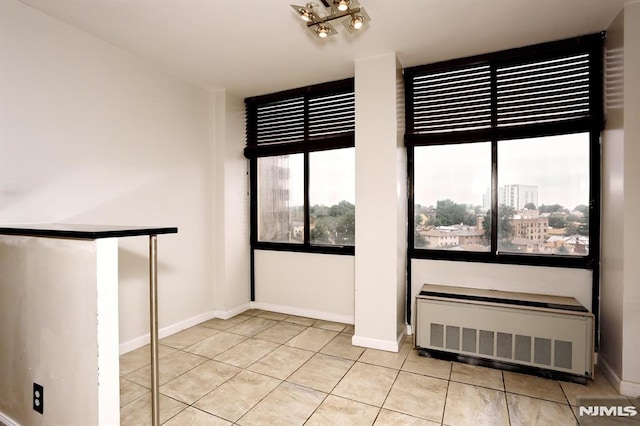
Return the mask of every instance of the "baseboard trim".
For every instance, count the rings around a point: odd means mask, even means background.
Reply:
[[[285,306],[261,302],[251,302],[251,308],[260,309],[274,312],[311,318],[348,324],[354,324],[354,317],[352,316],[345,315],[328,312]]]
[[[405,332],[403,332],[398,336],[396,341],[385,340],[366,337],[355,335],[352,338],[352,344],[356,346],[392,352],[399,352],[400,349],[405,336]]]
[[[17,422],[12,419],[1,412],[0,413],[0,423],[1,423],[7,426],[20,426]]]
[[[251,301],[247,303],[233,309],[226,311],[217,310],[213,311],[214,317],[225,320],[242,313],[252,308]]]
[[[198,324],[216,317],[217,311],[211,311],[193,317],[171,325],[158,330],[158,338],[161,339],[168,336],[191,327]],[[131,351],[141,347],[149,343],[150,341],[150,332],[143,335],[125,342],[120,343],[119,350],[120,355]]]
[[[632,397],[640,397],[640,383],[622,380],[616,373],[609,363],[608,363],[604,357],[599,356],[598,361],[598,365],[600,366],[603,373],[620,394],[625,396]]]

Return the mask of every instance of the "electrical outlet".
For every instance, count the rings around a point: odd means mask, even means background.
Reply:
[[[44,391],[43,386],[33,382],[33,409],[43,415],[43,410],[44,406],[43,401]]]

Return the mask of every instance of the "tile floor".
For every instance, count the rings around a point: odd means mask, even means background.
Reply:
[[[214,319],[160,340],[160,419],[167,426],[200,425],[521,425],[576,425],[576,397],[580,395],[616,395],[615,390],[600,373],[586,386],[549,380],[520,374],[422,357],[413,349],[410,336],[398,354],[351,346],[354,326],[258,310],[251,310],[227,320]],[[121,355],[121,425],[138,425],[150,424],[149,346]]]

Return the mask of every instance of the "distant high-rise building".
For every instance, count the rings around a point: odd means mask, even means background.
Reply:
[[[486,192],[482,195],[483,204],[482,204],[484,209],[487,210],[491,209],[491,192],[490,188],[487,188]]]
[[[291,218],[289,202],[289,177],[290,173],[289,162],[289,156],[262,157],[258,163],[259,188],[258,209],[258,222],[259,240],[264,241],[281,241],[288,242],[291,237]]]
[[[498,201],[499,205],[507,205],[519,210],[523,209],[526,204],[533,203],[538,208],[538,186],[515,184],[513,185],[505,185],[498,188]]]

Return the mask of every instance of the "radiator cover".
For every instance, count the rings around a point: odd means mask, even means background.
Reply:
[[[593,373],[593,316],[573,298],[433,285],[425,284],[416,300],[416,346],[420,349],[434,350],[571,374],[591,378]]]

